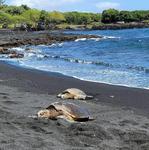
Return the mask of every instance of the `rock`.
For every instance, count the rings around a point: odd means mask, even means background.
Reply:
[[[25,51],[31,51],[33,49],[29,48],[26,48]]]
[[[141,145],[141,150],[149,150],[149,143],[146,143],[144,144]]]
[[[3,47],[0,47],[0,53],[2,54],[4,50]]]
[[[12,58],[23,58],[24,56],[24,54],[16,53],[17,52],[10,54],[9,57]]]
[[[7,48],[1,47],[0,48],[0,54],[9,54],[9,52]]]

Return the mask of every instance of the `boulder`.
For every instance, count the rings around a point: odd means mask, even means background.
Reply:
[[[7,48],[1,47],[0,48],[0,54],[9,54],[9,52]]]
[[[15,52],[16,53],[12,53],[8,56],[11,58],[23,58],[24,56],[24,54],[17,53]]]

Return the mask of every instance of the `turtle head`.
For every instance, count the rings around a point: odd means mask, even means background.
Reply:
[[[62,115],[63,114],[61,110],[56,110],[52,105],[50,106],[46,109],[40,110],[37,114],[38,117],[41,118],[54,119],[56,119],[56,117]]]
[[[47,109],[43,109],[45,110],[40,110],[37,114],[38,117],[41,118],[49,118],[49,110]]]
[[[62,94],[63,93],[61,93],[56,96],[59,98],[61,98]]]
[[[69,91],[66,90],[56,96],[59,98],[66,99],[73,99],[74,98],[74,94],[73,96]]]
[[[61,93],[57,95],[58,98],[67,99],[74,99],[74,95],[70,94],[72,93],[65,92],[67,93]]]

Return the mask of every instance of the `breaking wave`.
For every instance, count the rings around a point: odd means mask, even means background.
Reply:
[[[50,56],[46,55],[41,58],[49,58],[58,59],[73,63],[86,64],[90,64],[98,66],[101,66],[113,68],[123,68],[131,70],[140,71],[144,72],[145,73],[149,73],[149,68],[148,68],[141,66],[126,65],[126,64],[124,65],[123,63],[122,65],[118,64],[113,64],[102,61],[93,61],[78,59],[72,58],[68,58],[64,56]]]
[[[120,37],[110,36],[101,36],[103,37],[95,38],[80,38],[75,40],[75,42],[85,41],[90,40],[96,41],[96,42],[101,40],[104,39],[120,39]]]

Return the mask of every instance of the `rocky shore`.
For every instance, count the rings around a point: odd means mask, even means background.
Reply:
[[[95,26],[92,27],[92,30],[113,30],[126,29],[141,28],[149,28],[149,24],[147,23],[142,23],[144,22],[141,23],[134,22],[130,23],[120,23],[110,24],[106,24]]]
[[[65,27],[64,28],[63,26],[63,30],[115,30],[126,29],[141,28],[149,28],[149,23],[139,22],[133,22],[127,23],[122,22],[118,23],[104,24],[102,23],[98,25],[78,25],[74,26],[76,25],[73,26],[69,25]],[[58,27],[56,27],[55,30],[61,30],[62,28]]]
[[[19,31],[5,30],[0,30],[0,45],[1,49],[0,49],[2,52],[2,46],[4,51],[8,49],[8,48],[15,47],[23,45],[34,45],[47,44],[51,44],[57,42],[72,41],[81,38],[88,38],[86,39],[93,38],[102,38],[102,36],[90,35],[66,34],[62,33],[64,32],[58,31],[52,32],[48,31],[44,31],[36,32],[38,31],[32,32]]]
[[[25,57],[22,55],[24,54],[18,53],[15,51],[9,50],[9,48],[16,47],[24,45],[34,45],[47,44],[49,45],[57,42],[72,41],[77,40],[75,39],[87,38],[85,39],[94,38],[102,38],[102,36],[90,35],[67,34],[63,34],[65,33],[59,31],[55,32],[46,31],[34,32],[17,31],[7,30],[0,30],[0,54],[5,54],[9,55],[10,58],[20,58]]]

